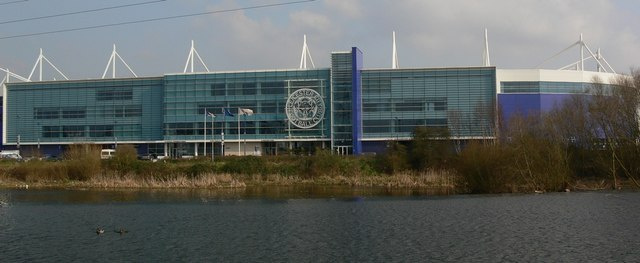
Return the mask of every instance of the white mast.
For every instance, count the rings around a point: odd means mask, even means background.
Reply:
[[[551,60],[570,49],[576,46],[579,46],[580,58],[577,62],[570,64],[559,69],[559,70],[563,70],[571,68],[574,68],[579,71],[584,71],[584,61],[593,58],[596,62],[596,66],[600,68],[602,71],[607,72],[616,73],[614,69],[613,69],[602,55],[595,54],[583,40],[583,36],[584,35],[580,34],[580,39],[566,48],[557,53],[535,67],[538,68],[547,62]],[[584,53],[585,49],[590,56],[585,58]],[[607,67],[603,66],[606,65]]]
[[[305,33],[303,40],[303,45],[301,58],[300,63],[300,69],[307,69],[307,56],[310,61],[313,68],[315,68],[315,66],[308,47],[306,38],[306,34]]]
[[[116,59],[119,59],[126,67],[135,77],[139,77],[137,75],[129,66],[119,54],[117,53],[115,44],[113,44],[113,50],[107,65],[104,72],[102,76],[102,79],[104,79],[110,67],[111,67],[112,73],[112,78],[116,78]]]
[[[581,43],[580,48],[580,71],[584,71],[584,46],[583,35],[581,32],[579,42]]]
[[[4,82],[10,82],[10,77],[13,77],[21,81],[25,82],[29,82],[30,80],[19,75],[10,71],[9,69],[0,68],[0,72],[1,71],[6,73],[5,79],[4,77],[3,81],[0,81],[0,85],[1,84]]]
[[[40,49],[40,52],[35,64],[28,78],[30,81],[32,77],[34,72],[35,72],[36,68],[39,68],[39,76],[38,80],[42,82],[43,74],[43,61],[45,61],[62,76],[67,80],[69,79],[51,62],[43,55],[43,51],[44,50]]]
[[[191,40],[191,48],[186,62],[185,65],[183,73],[187,73],[187,69],[190,68],[190,73],[194,73],[194,61],[196,57],[204,68],[206,69],[206,72],[210,72],[209,68],[207,66],[204,62],[195,48],[194,42],[195,41]]]
[[[486,28],[485,27],[484,34],[484,42],[483,61],[483,66],[487,67],[491,66],[490,59],[489,48],[488,37],[488,33]]]
[[[600,48],[597,49],[596,58],[597,60],[601,60],[602,59],[601,52]],[[602,70],[602,68],[598,63],[597,68],[597,72],[601,72]]]
[[[396,36],[396,32],[394,30],[392,33],[392,69],[398,69],[399,67],[398,59],[397,54]]]

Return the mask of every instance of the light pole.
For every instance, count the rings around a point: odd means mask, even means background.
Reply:
[[[203,132],[204,136],[203,141],[203,156],[207,157],[206,156],[207,150],[206,146],[207,144],[207,136],[206,121],[208,113],[206,107],[204,109]]]
[[[16,143],[17,144],[16,146],[19,154],[20,152],[21,134],[21,119],[19,115],[17,116],[18,124],[18,133]]]
[[[241,142],[240,137],[241,136],[240,131],[240,114],[242,113],[242,109],[240,108],[238,108],[237,119],[237,126],[238,144],[238,157],[240,154],[240,147]]]
[[[214,146],[215,140],[215,134],[214,121],[216,116],[213,114],[211,114],[212,120],[211,122],[212,126],[212,133],[211,150],[211,154],[212,162],[216,161],[215,160],[214,156],[215,156]],[[206,145],[206,142],[205,143]]]
[[[400,125],[398,117],[395,117],[395,132],[396,138],[395,137],[396,144],[399,139]]]
[[[240,131],[240,115],[244,115],[245,117],[245,123],[246,121],[246,116],[249,115],[253,115],[253,110],[246,108],[242,108],[238,107],[238,114],[237,118],[238,122],[237,130],[238,134],[238,155],[240,155],[241,150]],[[245,156],[246,154],[246,138],[245,140]],[[245,128],[245,135],[246,133],[246,126]]]

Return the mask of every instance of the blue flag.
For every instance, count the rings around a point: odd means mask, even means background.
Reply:
[[[234,115],[230,112],[228,108],[223,108],[223,112],[224,116],[234,117]]]

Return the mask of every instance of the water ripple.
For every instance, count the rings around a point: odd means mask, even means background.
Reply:
[[[583,193],[531,195],[425,197],[411,198],[386,197],[303,199],[219,199],[197,196],[173,202],[168,198],[120,202],[77,203],[73,202],[46,202],[44,198],[12,200],[11,206],[0,208],[0,253],[5,261],[168,261],[279,262],[330,262],[341,261],[408,262],[431,261],[456,262],[483,261],[517,262],[636,261],[640,260],[640,226],[636,223],[640,215],[640,193],[617,193]],[[94,234],[98,225],[108,230],[102,235]],[[112,231],[125,227],[130,232],[121,235]],[[69,194],[55,191],[47,194]]]

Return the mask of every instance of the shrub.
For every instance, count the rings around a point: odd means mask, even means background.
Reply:
[[[187,168],[185,174],[190,178],[194,178],[200,176],[200,175],[210,173],[214,171],[214,167],[211,163],[207,163],[199,162],[192,165]]]
[[[225,163],[221,170],[227,173],[249,175],[264,174],[268,174],[268,170],[265,161],[261,157],[251,156],[243,156],[241,157],[229,157],[225,159]]]
[[[136,170],[137,160],[137,151],[133,145],[118,145],[114,157],[108,161],[110,168],[111,168],[120,174],[123,175]]]
[[[70,145],[65,153],[65,163],[67,166],[68,175],[69,179],[84,181],[92,178],[92,177],[101,173],[100,146],[96,145],[80,144],[73,144],[75,145]]]
[[[408,157],[406,147],[400,143],[396,142],[392,142],[385,153],[381,155],[376,156],[376,170],[391,175],[399,172],[404,171],[409,169]]]
[[[413,133],[413,138],[410,145],[410,156],[409,160],[413,169],[418,171],[423,170],[442,167],[450,157],[452,153],[453,146],[450,140],[450,134],[448,128],[432,127],[417,127]]]
[[[508,192],[511,190],[509,186],[514,185],[513,177],[507,172],[508,162],[507,158],[509,154],[506,149],[498,145],[484,145],[474,142],[464,148],[458,158],[456,168],[458,173],[463,179],[466,184],[464,186],[470,193],[493,193]]]

